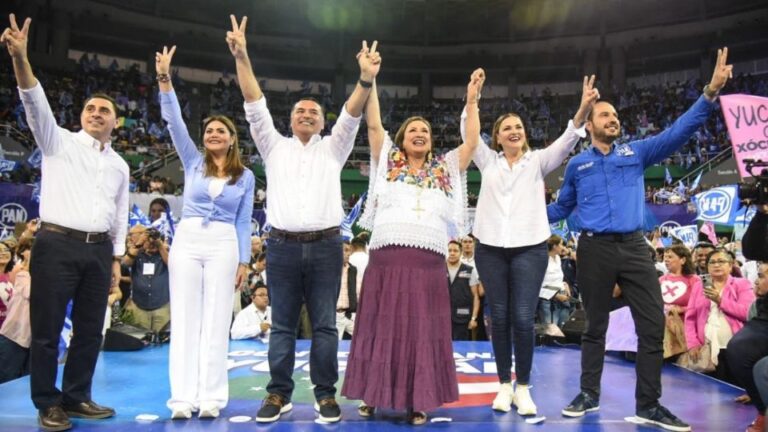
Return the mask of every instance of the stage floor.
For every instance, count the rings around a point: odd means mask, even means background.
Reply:
[[[93,398],[99,403],[117,408],[117,417],[105,420],[73,420],[76,431],[200,431],[211,432],[267,430],[272,431],[345,431],[349,430],[386,431],[412,427],[403,421],[403,413],[383,411],[370,420],[363,419],[356,414],[357,402],[338,397],[343,417],[339,424],[322,424],[317,422],[312,406],[314,402],[308,375],[309,341],[298,341],[296,360],[294,409],[276,423],[263,425],[252,420],[237,424],[235,417],[254,417],[263,397],[268,380],[267,346],[257,341],[233,341],[230,346],[230,402],[219,419],[210,420],[171,421],[165,403],[169,395],[167,358],[168,346],[149,347],[137,352],[101,352],[94,379]],[[600,431],[650,431],[654,428],[632,424],[624,419],[634,416],[634,364],[614,356],[607,357],[604,372],[600,411],[578,419],[561,417],[560,410],[578,393],[580,354],[578,347],[536,347],[531,392],[544,422],[530,425],[514,412],[503,414],[493,412],[489,407],[498,387],[490,342],[462,342],[454,344],[460,386],[461,400],[428,414],[433,421],[442,418],[449,421],[428,423],[418,429],[439,429],[445,431]],[[755,418],[755,408],[734,403],[733,398],[743,393],[740,389],[673,366],[665,366],[662,377],[664,393],[662,401],[671,411],[692,425],[694,431],[742,431]],[[29,379],[25,377],[0,386],[0,432],[37,430],[36,411],[29,398]],[[339,367],[343,372],[349,347],[346,340],[339,346]],[[141,415],[159,416],[155,421],[137,420]]]

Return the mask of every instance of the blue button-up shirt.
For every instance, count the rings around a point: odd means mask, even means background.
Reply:
[[[557,201],[547,206],[547,213],[550,223],[565,219],[575,208],[578,225],[584,230],[599,233],[628,233],[644,228],[644,169],[659,162],[681,147],[706,120],[715,105],[702,96],[666,130],[652,137],[613,146],[608,154],[604,154],[593,146],[571,159],[567,165],[563,182]]]
[[[250,243],[252,214],[255,183],[255,178],[252,171],[246,168],[235,184],[225,184],[222,193],[212,200],[208,191],[211,178],[205,176],[204,158],[193,142],[184,123],[178,100],[174,91],[168,93],[160,92],[161,111],[163,119],[168,122],[168,128],[174,145],[178,153],[184,169],[185,182],[184,186],[182,219],[193,217],[202,217],[206,225],[210,221],[217,221],[234,224],[236,229],[240,262],[249,262],[251,249]]]

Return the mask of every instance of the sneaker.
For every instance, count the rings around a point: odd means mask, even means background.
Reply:
[[[277,394],[271,393],[264,400],[261,407],[258,412],[256,418],[256,422],[265,423],[277,421],[283,413],[289,412],[292,408],[292,403],[282,396]]]
[[[191,408],[175,408],[173,409],[172,410],[171,419],[173,420],[184,419],[189,419],[192,417],[192,413]]]
[[[572,417],[580,417],[584,415],[588,412],[593,412],[599,410],[599,399],[591,397],[590,395],[583,391],[577,395],[567,407],[561,411],[563,416]]]
[[[672,414],[669,410],[659,404],[658,404],[650,408],[636,411],[636,419],[643,423],[656,425],[666,430],[680,432],[684,432],[691,431],[691,427]]]
[[[752,422],[746,430],[746,432],[763,432],[766,430],[765,415],[763,414],[758,414],[757,418]]]
[[[514,393],[512,397],[512,404],[517,407],[517,413],[522,416],[531,415],[537,415],[537,408],[532,400],[529,389],[531,387],[527,385],[520,385],[516,385]]]
[[[359,416],[366,418],[368,418],[372,417],[375,413],[375,407],[364,404],[366,403],[362,401],[358,407],[358,412]]]
[[[408,413],[407,418],[408,422],[412,425],[416,426],[423,425],[427,422],[427,413],[420,411],[414,411]]]
[[[315,411],[319,413],[319,419],[324,422],[332,423],[337,422],[341,419],[341,413],[340,408],[334,397],[329,397],[316,402],[314,406]]]
[[[497,395],[492,404],[492,409],[496,411],[504,412],[508,412],[511,410],[511,406],[513,397],[513,388],[511,383],[502,383],[500,386],[499,391]]]
[[[198,413],[198,418],[203,419],[209,418],[210,419],[218,417],[220,413],[219,408],[215,405],[201,404],[200,409]]]

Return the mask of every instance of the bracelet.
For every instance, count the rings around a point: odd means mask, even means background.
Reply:
[[[239,262],[239,265],[242,266],[247,267],[245,268],[249,267],[250,263],[246,262]]]
[[[372,88],[373,84],[372,82],[359,79],[358,82],[359,83],[361,87],[368,89]]]
[[[159,82],[166,83],[171,81],[171,78],[169,74],[165,73],[162,73],[157,75],[156,80]]]
[[[709,84],[706,84],[703,89],[703,91],[704,95],[711,99],[713,99],[718,96],[719,92],[720,91],[716,91],[712,90]]]

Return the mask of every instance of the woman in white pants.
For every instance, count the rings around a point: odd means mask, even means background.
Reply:
[[[167,121],[172,140],[185,170],[184,204],[181,221],[177,228],[169,258],[170,298],[172,322],[169,367],[171,397],[167,404],[174,419],[189,419],[194,411],[199,411],[199,418],[216,418],[228,402],[227,348],[234,290],[244,282],[250,258],[251,220],[255,182],[253,173],[241,163],[236,129],[231,120],[222,116],[211,116],[203,122],[203,152],[198,151],[184,124],[178,100],[173,90],[169,74],[170,62],[176,48],[156,53],[156,71],[159,84],[162,116]]]

